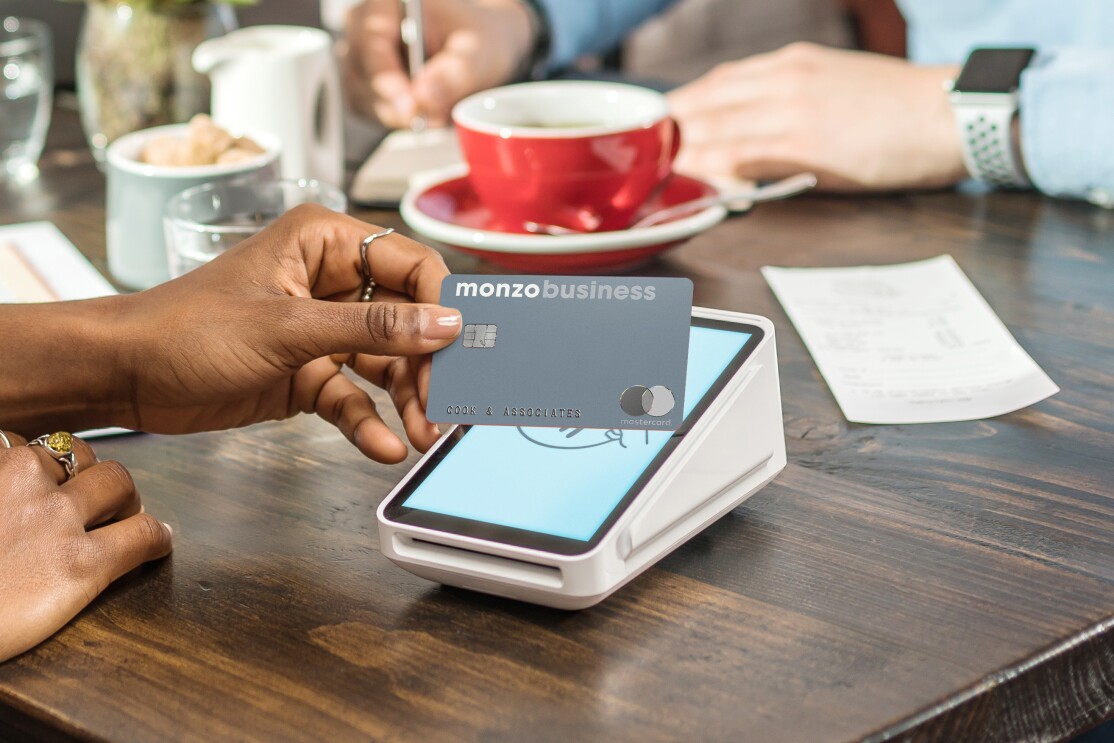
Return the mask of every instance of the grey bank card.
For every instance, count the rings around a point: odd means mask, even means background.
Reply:
[[[692,294],[692,281],[683,278],[631,277],[451,275],[442,283],[441,304],[461,310],[464,330],[453,344],[433,355],[427,413],[431,422],[576,428],[676,430],[683,418]]]

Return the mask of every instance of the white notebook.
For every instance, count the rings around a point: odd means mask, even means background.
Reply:
[[[397,130],[387,135],[356,174],[349,192],[352,201],[361,204],[384,207],[397,207],[415,174],[447,167],[463,162],[454,129],[450,128],[438,128],[421,131]]]

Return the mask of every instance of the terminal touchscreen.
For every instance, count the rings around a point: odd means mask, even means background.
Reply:
[[[489,426],[459,426],[388,503],[382,515],[392,522],[564,555],[580,555],[592,549],[611,527],[763,339],[764,331],[758,326],[694,317],[690,335],[684,422],[676,432],[634,430]]]

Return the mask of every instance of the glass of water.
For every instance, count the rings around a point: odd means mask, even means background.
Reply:
[[[53,85],[52,51],[50,30],[45,23],[35,20],[8,16],[0,19],[0,162],[3,168],[3,177],[18,180],[29,180],[37,175],[37,162],[43,148],[51,114]]]
[[[164,225],[170,274],[176,278],[210,261],[244,239],[259,232],[291,207],[306,203],[319,204],[335,211],[344,212],[347,206],[346,196],[338,189],[311,179],[289,180],[266,180],[250,176],[242,178],[209,183],[187,189],[171,198],[167,203],[164,218]]]

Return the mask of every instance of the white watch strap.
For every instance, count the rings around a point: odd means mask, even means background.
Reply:
[[[963,95],[959,93],[959,99],[952,102],[963,147],[963,157],[969,173],[978,180],[1004,187],[1027,187],[1031,185],[1018,159],[1013,141],[1012,125],[1016,107],[1011,96],[1002,96],[1003,104],[979,104],[962,100]]]

